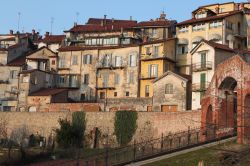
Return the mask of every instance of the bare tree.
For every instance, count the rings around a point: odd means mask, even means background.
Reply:
[[[8,136],[7,131],[8,121],[5,116],[1,116],[0,119],[0,139],[7,139]]]

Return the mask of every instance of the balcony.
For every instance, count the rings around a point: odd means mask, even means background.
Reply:
[[[200,83],[192,84],[192,91],[195,92],[201,92],[206,91],[210,83],[211,82],[202,82]]]
[[[121,63],[121,64],[114,65],[116,64],[106,64],[100,63],[97,65],[97,69],[101,70],[102,69],[111,69],[109,70],[123,69],[125,66],[126,65]]]
[[[148,76],[142,75],[140,76],[140,80],[150,80],[158,78],[156,77],[158,76],[152,75]]]
[[[9,84],[9,80],[0,80],[0,84]]]
[[[192,67],[192,71],[195,72],[204,71],[213,69],[212,68],[212,62],[206,61],[208,62],[197,63],[193,64]]]
[[[145,61],[158,60],[167,60],[171,62],[175,63],[175,61],[167,56],[166,54],[160,56],[158,55],[152,55],[146,54],[142,54],[142,56],[141,61]]]
[[[95,88],[98,90],[105,90],[103,89],[110,90],[114,90],[115,89],[115,85],[110,83],[98,83],[98,86]]]

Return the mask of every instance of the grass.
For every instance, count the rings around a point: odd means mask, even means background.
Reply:
[[[221,160],[223,159],[225,152],[217,149],[224,149],[233,150],[231,149],[240,150],[247,148],[243,145],[239,145],[234,142],[230,142],[221,145],[213,146],[215,147],[206,148],[180,155],[166,159],[160,161],[145,165],[146,166],[198,166],[198,164],[201,160],[202,161],[204,162],[204,166],[221,166]],[[248,156],[249,159],[250,155],[250,153]]]

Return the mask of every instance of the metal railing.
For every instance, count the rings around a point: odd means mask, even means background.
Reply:
[[[127,146],[110,150],[107,148],[105,152],[97,154],[93,156],[89,156],[83,159],[83,165],[87,166],[98,165],[106,165],[104,166],[112,165],[110,166],[117,165],[123,165],[128,164],[132,162],[140,161],[151,158],[179,151],[197,146],[205,144],[211,142],[217,141],[225,138],[232,137],[236,134],[231,132],[221,136],[216,136],[216,128],[211,128],[212,132],[203,132],[199,129],[195,129],[168,135],[160,138],[142,142],[138,143],[134,140],[134,144]],[[206,135],[208,139],[204,140],[200,136]]]
[[[212,68],[212,62],[208,61],[204,62],[198,63],[196,63],[192,65],[192,69],[194,72],[207,70],[211,70]]]
[[[197,92],[206,91],[209,86],[210,82],[202,82],[200,83],[192,84],[192,90],[193,92]]]

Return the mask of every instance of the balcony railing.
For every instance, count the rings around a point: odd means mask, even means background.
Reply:
[[[195,92],[199,92],[206,91],[210,83],[211,82],[202,82],[200,83],[192,84],[192,91]]]
[[[125,64],[122,63],[118,65],[119,64],[115,65],[117,64],[106,64],[100,63],[97,65],[97,69],[121,69],[125,67]]]
[[[211,70],[212,68],[212,62],[208,61],[207,62],[197,63],[193,64],[192,67],[193,72],[203,71],[207,70]]]
[[[156,79],[158,77],[156,75],[144,76],[146,75],[142,75],[141,74],[140,79],[143,80]]]
[[[95,87],[99,90],[106,89],[115,89],[115,85],[110,83],[99,83],[97,87]]]

